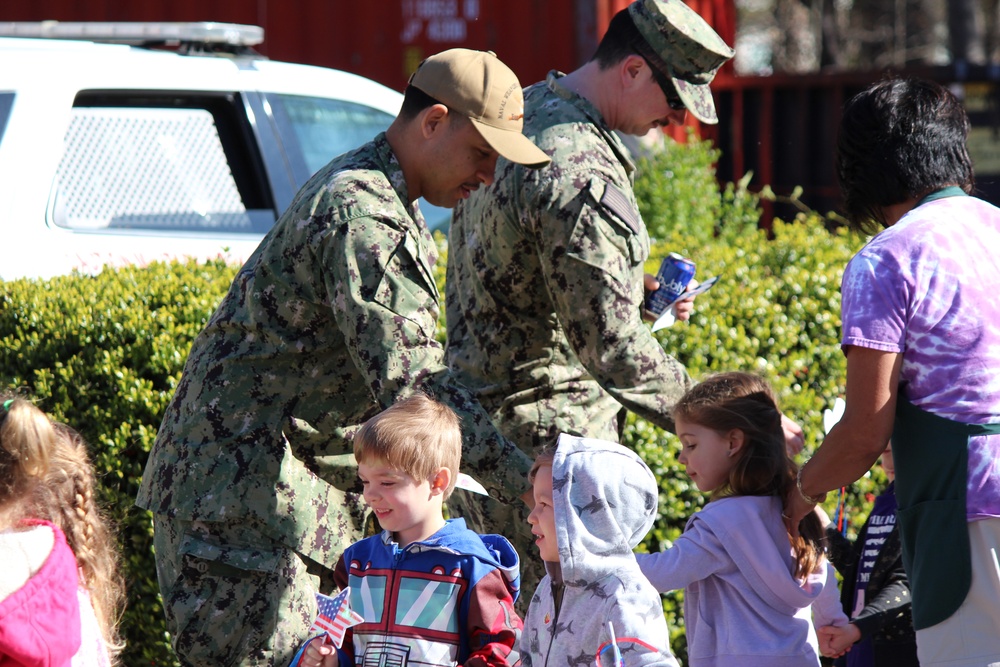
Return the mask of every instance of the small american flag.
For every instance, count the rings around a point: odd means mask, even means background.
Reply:
[[[346,587],[336,596],[332,598],[317,592],[318,615],[309,632],[326,632],[337,648],[342,647],[345,633],[347,629],[364,621],[363,617],[350,609],[349,598],[350,588]]]

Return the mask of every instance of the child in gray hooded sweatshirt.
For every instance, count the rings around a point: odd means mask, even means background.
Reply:
[[[678,667],[678,663],[670,651],[660,595],[641,573],[632,551],[652,526],[657,513],[658,487],[652,472],[635,453],[618,444],[562,434],[555,450],[541,453],[530,472],[535,505],[528,518],[547,573],[536,588],[526,616],[521,643],[522,667],[656,667]]]

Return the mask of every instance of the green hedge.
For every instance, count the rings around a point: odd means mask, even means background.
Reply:
[[[127,644],[121,663],[127,666],[177,664],[167,638],[152,552],[152,532],[150,514],[133,506],[144,466],[163,412],[173,392],[192,341],[225,292],[236,270],[218,261],[208,264],[153,264],[148,267],[104,271],[96,276],[65,276],[46,281],[20,280],[0,284],[0,366],[3,384],[35,398],[42,409],[77,428],[90,443],[95,466],[102,484],[101,499],[119,526],[127,588],[127,605],[122,625]]]
[[[74,275],[51,280],[0,282],[0,382],[35,398],[46,412],[77,427],[93,446],[95,464],[103,482],[103,498],[120,526],[128,587],[128,605],[122,628],[129,644],[122,659],[125,665],[174,665],[157,592],[150,517],[132,506],[148,452],[192,341],[228,287],[237,267],[212,262],[162,264],[105,271],[96,276]],[[775,223],[772,239],[758,230],[758,199],[741,183],[718,190],[711,167],[716,155],[708,143],[694,141],[690,146],[669,145],[664,153],[642,161],[636,189],[655,245],[647,270],[652,273],[665,253],[676,250],[696,260],[699,278],[720,274],[720,284],[697,300],[694,318],[657,334],[666,349],[683,361],[695,378],[716,370],[748,369],[769,377],[780,395],[783,410],[805,427],[809,451],[821,440],[822,411],[843,391],[844,360],[839,348],[839,288],[841,271],[862,240],[826,230],[827,220],[809,213],[789,224]],[[643,456],[661,481],[660,517],[641,549],[667,549],[704,500],[676,462],[677,440],[634,416],[629,423],[625,441]],[[664,608],[672,629],[674,648],[685,657],[681,593],[665,596]],[[857,483],[849,496],[855,528],[867,510],[878,478]],[[443,286],[446,243],[439,237],[443,257],[438,269],[439,284]]]
[[[673,250],[696,261],[698,280],[720,275],[719,284],[696,300],[695,312],[689,323],[678,323],[656,334],[666,350],[684,363],[695,380],[715,371],[742,370],[760,373],[774,385],[783,411],[803,426],[807,440],[802,460],[822,441],[822,414],[844,390],[846,362],[840,347],[840,281],[844,266],[865,241],[837,226],[836,221],[809,211],[788,223],[776,220],[770,233],[759,229],[760,211],[758,197],[746,190],[750,177],[719,190],[711,166],[718,154],[707,142],[691,141],[688,145],[668,144],[665,152],[640,161],[636,190],[642,212],[655,243],[646,271],[654,274],[662,257]],[[631,414],[624,440],[643,456],[661,482],[660,518],[639,550],[658,551],[668,548],[684,528],[687,518],[704,504],[705,497],[689,481],[677,459],[679,440]],[[847,516],[853,536],[871,507],[874,490],[885,482],[879,471],[847,489]],[[672,631],[672,646],[682,659],[686,658],[686,643],[683,636],[683,592],[666,594],[663,605]],[[832,493],[825,509],[834,517],[837,498]]]

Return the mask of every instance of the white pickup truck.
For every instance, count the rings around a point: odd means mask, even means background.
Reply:
[[[387,127],[399,108],[403,95],[376,82],[342,71],[268,60],[251,49],[264,39],[261,27],[207,23],[0,23],[0,278],[49,277],[73,270],[94,271],[107,264],[136,263],[180,257],[245,259],[310,175],[338,154],[362,144]],[[447,221],[447,210],[422,205],[431,227]]]

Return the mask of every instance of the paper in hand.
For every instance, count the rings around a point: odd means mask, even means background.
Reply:
[[[823,413],[824,433],[828,434],[834,425],[839,422],[845,412],[846,406],[845,400],[839,397],[836,398],[832,409],[825,409]]]
[[[705,292],[713,286],[718,281],[719,277],[718,275],[707,280],[684,292],[676,299],[667,306],[652,326],[652,331],[655,332],[661,329],[671,326],[676,320],[676,315],[674,307],[677,302],[690,298]]]

